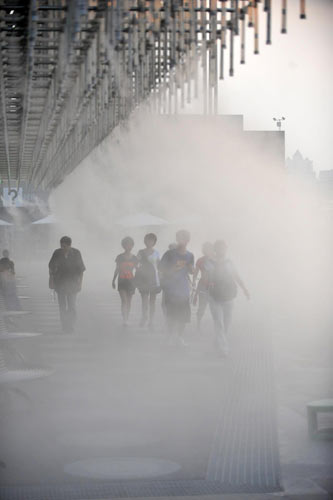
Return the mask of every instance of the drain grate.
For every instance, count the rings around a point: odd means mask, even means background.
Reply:
[[[208,480],[217,481],[237,487],[255,487],[273,491],[279,488],[280,467],[279,463],[276,415],[275,388],[274,383],[270,341],[269,337],[261,333],[251,332],[241,332],[237,341],[237,361],[230,364],[227,380],[221,381],[221,412],[209,460],[206,476]]]

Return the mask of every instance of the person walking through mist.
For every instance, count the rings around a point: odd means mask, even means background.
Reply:
[[[121,242],[124,252],[118,255],[115,260],[116,264],[116,268],[114,274],[112,284],[114,290],[116,287],[116,280],[118,276],[118,290],[121,301],[121,309],[123,321],[123,326],[127,328],[131,307],[131,303],[133,295],[135,292],[135,284],[134,280],[135,274],[135,270],[138,264],[138,260],[136,256],[131,253],[134,246],[134,240],[130,237],[125,237]]]
[[[2,253],[2,257],[0,260],[0,269],[1,271],[6,270],[10,271],[14,276],[15,274],[15,267],[14,262],[10,259],[10,255],[8,250],[6,248]]]
[[[137,255],[138,261],[138,266],[135,277],[135,283],[141,295],[142,303],[142,316],[140,326],[144,327],[149,319],[148,328],[153,329],[153,322],[155,311],[156,296],[161,290],[158,270],[158,266],[160,261],[160,256],[158,251],[154,247],[157,241],[157,236],[153,233],[145,234],[144,241],[146,248],[139,250]]]
[[[4,302],[5,308],[8,310],[13,310],[18,311],[22,309],[19,299],[17,295],[16,283],[15,274],[15,266],[13,261],[9,257],[9,251],[5,249],[2,253],[2,257],[0,260],[0,290],[2,294]]]
[[[193,288],[196,290],[193,298],[193,305],[196,306],[198,302],[197,317],[197,328],[200,332],[201,326],[201,322],[208,304],[209,294],[209,281],[210,275],[214,267],[215,263],[214,261],[215,253],[213,244],[209,242],[205,242],[202,247],[202,254],[204,255],[197,260],[193,277]],[[196,281],[199,275],[200,272],[200,279],[196,288]]]
[[[215,257],[215,263],[209,281],[209,304],[214,323],[216,338],[216,346],[219,353],[222,357],[227,357],[229,353],[228,333],[231,323],[234,300],[237,295],[237,286],[241,287],[247,299],[251,299],[249,293],[230,259],[226,257],[227,245],[223,240],[219,240],[214,243]]]
[[[80,251],[71,246],[72,242],[71,238],[67,236],[63,236],[60,240],[60,248],[55,250],[49,263],[49,285],[50,289],[54,289],[57,293],[62,329],[64,333],[73,333],[76,319],[76,302],[77,294],[81,291],[82,285],[83,275],[85,268]]]
[[[176,248],[169,249],[162,257],[159,268],[161,275],[161,284],[164,295],[164,307],[169,335],[171,341],[173,335],[176,334],[178,342],[182,345],[186,345],[183,335],[186,323],[190,322],[191,315],[190,302],[191,283],[189,275],[194,273],[194,255],[186,249],[190,239],[190,233],[185,230],[181,230],[176,233],[176,240],[177,244]]]

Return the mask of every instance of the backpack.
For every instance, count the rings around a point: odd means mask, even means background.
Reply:
[[[145,252],[140,252],[140,264],[136,271],[135,280],[135,285],[139,290],[148,292],[152,288],[156,287],[156,275],[154,267],[152,263],[148,259]]]
[[[212,298],[217,302],[223,302],[233,300],[237,295],[237,285],[234,278],[231,270],[227,263],[231,262],[227,260],[221,263],[216,263],[213,275],[211,281],[210,285],[209,292]]]

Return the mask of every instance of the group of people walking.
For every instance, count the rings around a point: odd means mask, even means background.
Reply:
[[[214,322],[216,346],[222,356],[228,356],[227,335],[231,320],[234,300],[239,286],[248,299],[249,293],[231,261],[227,256],[227,245],[222,239],[213,243],[207,242],[203,244],[201,257],[195,262],[193,254],[187,248],[190,241],[190,233],[184,229],[176,232],[176,240],[161,257],[156,248],[157,236],[151,232],[144,236],[144,248],[133,254],[134,240],[128,236],[121,241],[123,251],[115,258],[116,266],[112,282],[113,288],[118,290],[121,302],[121,310],[123,321],[123,326],[127,328],[133,296],[137,288],[141,296],[141,315],[140,326],[153,329],[157,295],[161,293],[162,297],[161,303],[170,341],[185,345],[184,332],[186,325],[191,319],[191,305],[197,308],[197,327],[200,331],[203,316],[208,305]],[[50,277],[50,287],[57,292],[62,327],[65,332],[73,331],[76,317],[75,306],[77,293],[81,290],[83,273],[85,268],[80,251],[71,247],[71,238],[66,236],[60,239],[60,248],[54,252],[49,263]]]
[[[191,303],[197,307],[197,328],[201,329],[201,322],[206,309],[209,304],[214,323],[216,336],[216,345],[221,355],[228,355],[227,333],[230,325],[234,300],[239,286],[249,299],[249,293],[231,261],[226,256],[227,246],[223,240],[218,240],[213,244],[209,242],[204,243],[202,250],[203,255],[195,263],[194,256],[187,248],[190,241],[190,233],[185,230],[181,230],[176,233],[176,243],[170,245],[168,249],[161,258],[155,247],[157,240],[156,235],[152,233],[146,234],[144,238],[145,247],[136,254],[132,253],[135,244],[131,237],[124,238],[121,243],[124,251],[116,257],[116,267],[113,279],[113,288],[116,288],[117,277],[124,327],[128,324],[132,298],[136,288],[140,292],[142,303],[142,313],[140,325],[152,328],[157,294],[162,292],[162,307],[171,341],[176,341],[185,346],[186,344],[183,333],[186,325],[191,319]]]

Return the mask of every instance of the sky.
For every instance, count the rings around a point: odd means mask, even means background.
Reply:
[[[333,169],[332,131],[333,127],[333,59],[332,55],[333,39],[333,0],[307,0],[307,20],[299,20],[299,0],[288,0],[288,11],[287,34],[280,34],[281,18],[280,12],[281,0],[272,0],[273,10],[272,46],[265,45],[265,20],[264,13],[260,19],[260,55],[253,55],[253,35],[250,29],[247,30],[247,56],[245,65],[236,64],[235,76],[221,82],[219,90],[219,112],[225,114],[244,114],[244,128],[251,130],[270,130],[276,127],[272,117],[286,117],[283,127],[286,133],[286,157],[293,155],[297,149],[306,157],[313,161],[315,171]],[[193,103],[194,109],[200,107],[199,103]],[[236,45],[237,58],[239,53]]]

